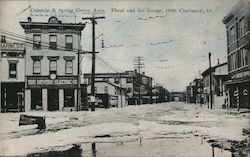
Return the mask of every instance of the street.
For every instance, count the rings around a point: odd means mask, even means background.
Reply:
[[[40,130],[36,129],[37,125],[32,125],[18,126],[20,113],[6,113],[0,114],[0,142],[1,140],[0,156],[9,156],[22,155],[35,156],[35,154],[41,154],[52,151],[57,152],[66,151],[75,146],[80,146],[80,156],[208,156],[212,156],[212,149],[210,141],[223,140],[226,146],[228,141],[242,141],[248,138],[249,135],[243,135],[242,129],[249,129],[249,112],[242,110],[239,112],[235,110],[216,109],[210,110],[206,106],[200,107],[199,104],[188,104],[181,102],[168,102],[160,104],[149,104],[138,106],[130,106],[122,108],[98,109],[94,112],[87,111],[75,112],[27,112],[26,115],[42,116],[46,116],[46,130]],[[214,157],[228,157],[234,155],[228,150],[222,150],[226,148],[215,148],[214,153]],[[95,143],[96,149],[96,153],[92,153],[91,143]],[[246,153],[247,149],[243,147],[241,152]]]

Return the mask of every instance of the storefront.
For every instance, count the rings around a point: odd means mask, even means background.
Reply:
[[[235,108],[246,108],[250,109],[250,93],[249,95],[250,87],[250,80],[248,79],[240,81],[241,80],[235,81],[227,82],[226,86],[229,91],[230,101],[230,107]]]
[[[42,110],[46,111],[69,110],[76,110],[77,88],[77,76],[59,76],[55,77],[41,76],[27,76],[26,82],[25,97],[27,103],[26,105],[26,109],[29,110]]]
[[[16,83],[1,83],[1,112],[5,113],[6,112],[23,112],[24,110],[24,82],[20,83],[14,82]]]

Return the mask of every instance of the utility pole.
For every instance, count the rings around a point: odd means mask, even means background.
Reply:
[[[210,86],[210,109],[212,109],[212,100],[213,102],[212,93],[212,77],[211,64],[211,53],[209,52],[208,56],[209,54],[209,64],[210,78],[210,84],[209,82]],[[209,109],[209,106],[208,107]]]
[[[144,63],[141,62],[144,61],[144,58],[140,56],[139,57],[135,57],[134,61],[134,65],[135,69],[138,69],[138,76],[137,80],[138,78],[137,84],[138,82],[138,100],[139,98],[138,103],[139,106],[141,103],[141,87],[140,89],[141,85],[141,73],[140,75],[141,68],[144,68],[145,67]]]
[[[201,96],[203,89],[202,90],[202,86],[201,73],[199,69],[199,87],[200,91],[198,92],[200,92],[199,96],[200,102],[200,107],[202,107],[202,103],[201,99],[202,97]]]
[[[81,18],[84,20],[90,20],[92,23],[92,70],[91,85],[91,96],[94,97],[95,97],[95,25],[97,24],[96,20],[98,19],[102,19],[106,18],[104,16],[100,17],[96,17],[95,16],[91,17]],[[91,111],[95,111],[95,102],[91,102]]]

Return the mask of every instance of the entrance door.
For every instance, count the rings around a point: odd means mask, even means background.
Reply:
[[[59,90],[57,89],[48,89],[48,110],[51,111],[59,110]]]

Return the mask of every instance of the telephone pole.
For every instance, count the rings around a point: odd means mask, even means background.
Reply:
[[[95,16],[91,17],[81,18],[84,20],[90,20],[92,23],[92,70],[91,85],[91,96],[94,97],[95,97],[95,25],[97,24],[96,20],[98,19],[102,19],[106,18],[104,16],[100,17],[96,17]],[[95,111],[95,102],[91,102],[91,111]]]
[[[213,99],[212,94],[212,77],[211,64],[211,53],[209,52],[208,56],[209,54],[209,63],[210,77],[209,75],[210,79],[210,83],[209,81],[210,87],[210,109],[212,109],[212,103]],[[208,108],[209,108],[209,107],[208,106]]]
[[[139,98],[138,102],[138,105],[142,104],[141,103],[141,77],[140,72],[142,67],[143,69],[145,66],[143,62],[141,61],[144,61],[144,58],[140,56],[139,57],[135,57],[134,62],[134,68],[137,69],[138,69],[138,79],[137,77],[138,81],[137,80],[138,88],[138,100]]]

